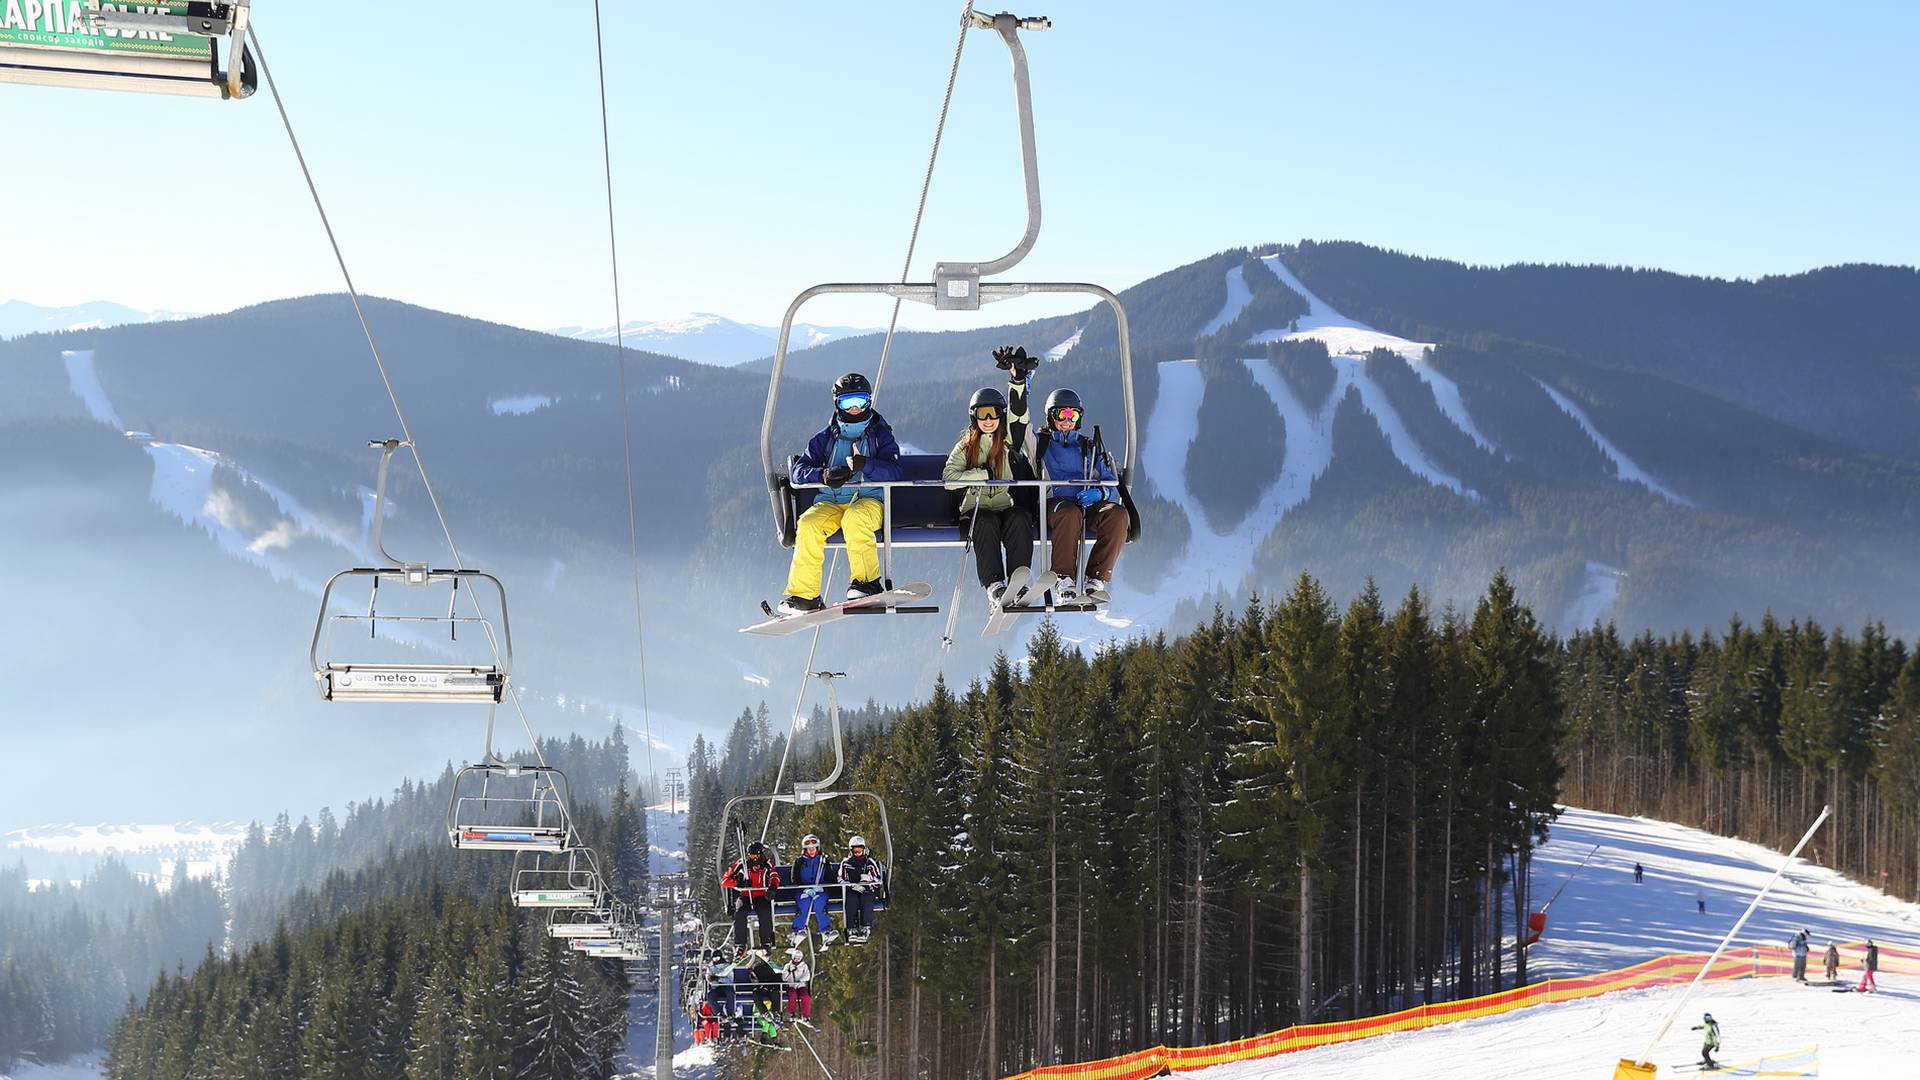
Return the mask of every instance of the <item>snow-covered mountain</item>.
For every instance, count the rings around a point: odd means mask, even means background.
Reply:
[[[778,327],[742,323],[712,313],[692,313],[655,320],[629,320],[624,326],[624,342],[628,347],[720,366],[733,366],[772,354],[777,340]],[[796,324],[789,347],[798,351],[835,340],[877,332],[873,329]],[[612,326],[584,328],[573,325],[548,331],[559,336],[604,343],[613,343],[617,336]]]
[[[163,310],[142,310],[109,301],[96,301],[63,307],[45,307],[18,300],[0,301],[0,339],[15,337],[33,333],[94,329],[123,325],[175,321],[199,317],[198,313]]]

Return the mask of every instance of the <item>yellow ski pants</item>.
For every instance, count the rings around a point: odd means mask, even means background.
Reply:
[[[879,553],[875,533],[883,523],[883,503],[878,499],[860,498],[849,504],[816,502],[799,517],[796,529],[796,541],[785,592],[788,596],[811,597],[821,595],[822,569],[827,539],[836,531],[844,532],[852,580],[866,581],[880,578]],[[822,598],[829,605],[834,599]]]

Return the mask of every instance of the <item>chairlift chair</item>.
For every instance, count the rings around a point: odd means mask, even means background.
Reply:
[[[756,803],[781,804],[803,807],[842,798],[870,800],[878,810],[879,833],[886,856],[880,862],[883,876],[875,910],[884,910],[894,856],[887,806],[876,792],[861,790],[834,791],[832,787],[844,769],[843,735],[835,681],[846,676],[843,672],[819,671],[809,673],[825,686],[829,701],[828,715],[835,765],[825,777],[815,781],[795,780],[792,793],[734,796],[723,809],[714,876],[725,902],[727,887],[721,880],[734,861],[744,860],[748,834],[743,830],[730,828],[737,807]],[[774,895],[775,920],[792,919],[799,889],[783,885]],[[837,886],[829,890],[829,911],[842,910],[846,888]],[[797,736],[799,716],[797,712],[790,722],[789,742]],[[730,834],[734,858],[728,859]],[[719,924],[731,931],[731,923]]]
[[[516,869],[510,896],[515,907],[540,908],[592,909],[602,906],[606,901],[607,891],[597,867],[579,865],[578,855],[585,854],[586,848],[569,853],[568,865],[555,867],[536,866]]]
[[[257,87],[257,68],[246,42],[250,0],[220,2],[183,2],[179,0],[144,0],[138,5],[124,3],[103,9],[99,2],[79,3],[49,0],[25,5],[27,26],[11,26],[0,18],[0,82],[49,86],[116,90],[238,100],[250,96]],[[226,40],[225,66],[223,71],[220,41]]]
[[[382,452],[378,469],[371,546],[383,562],[382,566],[352,568],[335,573],[325,585],[310,649],[310,665],[322,698],[329,701],[461,703],[499,705],[508,689],[512,662],[512,641],[504,585],[492,574],[463,568],[441,569],[395,559],[383,548],[382,533],[388,473],[394,451],[410,442],[392,439],[368,443]],[[490,655],[478,663],[436,663],[321,659],[322,648],[332,646],[331,629],[338,623],[365,623],[369,639],[377,639],[381,622],[446,631],[448,643],[457,643],[461,626],[477,626]],[[382,614],[377,607],[382,582],[418,589],[444,585],[449,589],[446,614]],[[336,586],[352,578],[371,582],[365,613],[331,613],[331,596]],[[498,606],[498,632],[473,589],[482,582],[489,586]],[[475,613],[463,614],[459,608],[463,582]]]
[[[491,758],[483,763],[467,765],[457,772],[447,812],[447,829],[453,847],[463,850],[562,853],[575,847],[567,809],[570,804],[570,790],[564,773],[551,766],[520,765]]]
[[[551,913],[546,929],[550,937],[572,939],[604,938],[611,934],[614,928],[610,910],[604,906],[596,909],[557,909]]]
[[[975,13],[970,16],[972,28],[996,30],[1010,52],[1015,86],[1027,204],[1027,228],[1012,250],[995,259],[937,262],[930,283],[827,283],[806,288],[788,306],[778,334],[760,436],[761,457],[778,541],[785,547],[794,547],[799,516],[812,504],[820,485],[797,485],[791,481],[791,463],[785,472],[774,467],[773,426],[793,325],[804,304],[822,295],[866,294],[922,303],[943,311],[977,311],[984,304],[1023,296],[1058,293],[1086,294],[1105,302],[1116,320],[1125,440],[1115,486],[1129,510],[1129,541],[1139,537],[1139,519],[1128,492],[1137,440],[1129,329],[1125,310],[1115,293],[1098,285],[1074,282],[1017,283],[981,280],[1011,269],[1031,251],[1040,226],[1040,196],[1027,60],[1017,32],[1050,28],[1049,19]],[[894,548],[954,548],[967,542],[941,475],[944,455],[901,455],[902,480],[860,484],[882,489],[883,516],[877,536],[882,550],[883,577],[892,579]],[[1039,514],[1037,539],[1048,541],[1046,514]],[[828,545],[844,546],[844,535],[835,533]],[[1024,481],[1019,486],[1040,488],[1041,481]]]

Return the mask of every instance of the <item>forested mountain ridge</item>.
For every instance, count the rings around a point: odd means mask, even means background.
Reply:
[[[1850,267],[1746,284],[1604,268],[1478,270],[1351,245],[1304,243],[1222,251],[1128,288],[1139,447],[1126,448],[1113,326],[1100,308],[996,329],[905,336],[897,342],[880,405],[906,444],[939,453],[957,435],[966,394],[1000,379],[986,354],[1007,340],[1049,353],[1038,388],[1077,387],[1110,447],[1131,454],[1146,535],[1123,556],[1111,624],[1066,623],[1062,632],[1091,641],[1201,623],[1214,602],[1283,588],[1305,569],[1348,598],[1371,577],[1390,596],[1417,584],[1439,604],[1466,604],[1501,566],[1547,625],[1564,633],[1605,618],[1666,632],[1779,609],[1842,624],[1882,611],[1897,634],[1920,632],[1920,571],[1906,555],[1920,516],[1920,463],[1902,451],[1902,319],[1911,270]],[[0,626],[0,656],[32,659],[49,677],[15,682],[22,709],[52,716],[72,706],[65,687],[88,686],[99,725],[158,708],[119,745],[153,756],[170,719],[218,734],[241,761],[283,751],[252,717],[282,718],[316,761],[332,738],[374,736],[397,751],[393,781],[446,760],[445,736],[391,720],[383,707],[321,719],[304,663],[319,581],[367,558],[371,438],[394,434],[394,419],[343,297],[310,297],[184,322],[32,336],[0,343],[0,513],[10,540],[43,561],[0,568],[0,589],[44,618]],[[779,585],[788,553],[774,544],[756,441],[765,375],[628,351],[647,659],[655,672],[700,671],[641,687],[630,593],[615,351],[609,348],[373,300],[368,310],[464,554],[509,582],[522,687],[539,714],[599,731],[615,714],[646,727],[676,751],[790,671],[790,649],[734,633]],[[966,589],[956,650],[940,656],[934,619],[836,627],[835,647],[862,658],[859,692],[888,700],[922,692],[942,665],[985,666],[994,650],[970,631],[984,612]],[[1791,342],[1841,341],[1849,351],[1794,397],[1846,413],[1842,432],[1813,414],[1745,400],[1719,376],[1765,335]],[[879,342],[868,335],[796,353],[774,428],[775,465],[824,420],[827,375],[873,365]],[[387,546],[404,557],[446,557],[432,511],[406,468],[396,469]],[[76,615],[79,581],[148,616],[104,625]],[[88,657],[46,643],[87,639],[135,669],[107,685],[89,677]],[[944,602],[956,562],[903,551],[895,576],[932,580]],[[1639,311],[1695,313],[1684,332],[1616,326]],[[201,670],[208,643],[224,661],[219,685],[168,674]],[[189,610],[208,615],[194,637],[157,633]],[[1642,348],[1648,339],[1707,358],[1684,362]],[[1775,368],[1793,363],[1786,344],[1753,353]],[[233,816],[235,807],[193,806],[177,816]]]

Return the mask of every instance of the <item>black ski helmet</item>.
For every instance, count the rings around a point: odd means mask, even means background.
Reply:
[[[1076,391],[1065,387],[1056,389],[1049,394],[1045,404],[1045,411],[1049,427],[1053,424],[1056,410],[1064,408],[1085,409]],[[1075,421],[1076,430],[1080,425],[1080,421]]]
[[[865,394],[871,399],[873,392],[871,383],[866,376],[857,372],[848,372],[835,380],[832,387],[832,394],[835,404],[836,417],[843,422],[852,423],[865,419],[871,412],[871,404],[857,417],[848,416],[839,409],[838,402],[842,396],[850,394]]]
[[[1007,402],[1002,392],[994,387],[983,387],[973,393],[968,402],[968,411],[970,423],[973,418],[974,411],[983,407],[991,407],[999,409],[1004,419],[1007,408]]]
[[[765,855],[765,847],[763,842],[757,840],[750,843],[747,848],[747,854],[749,857]]]

